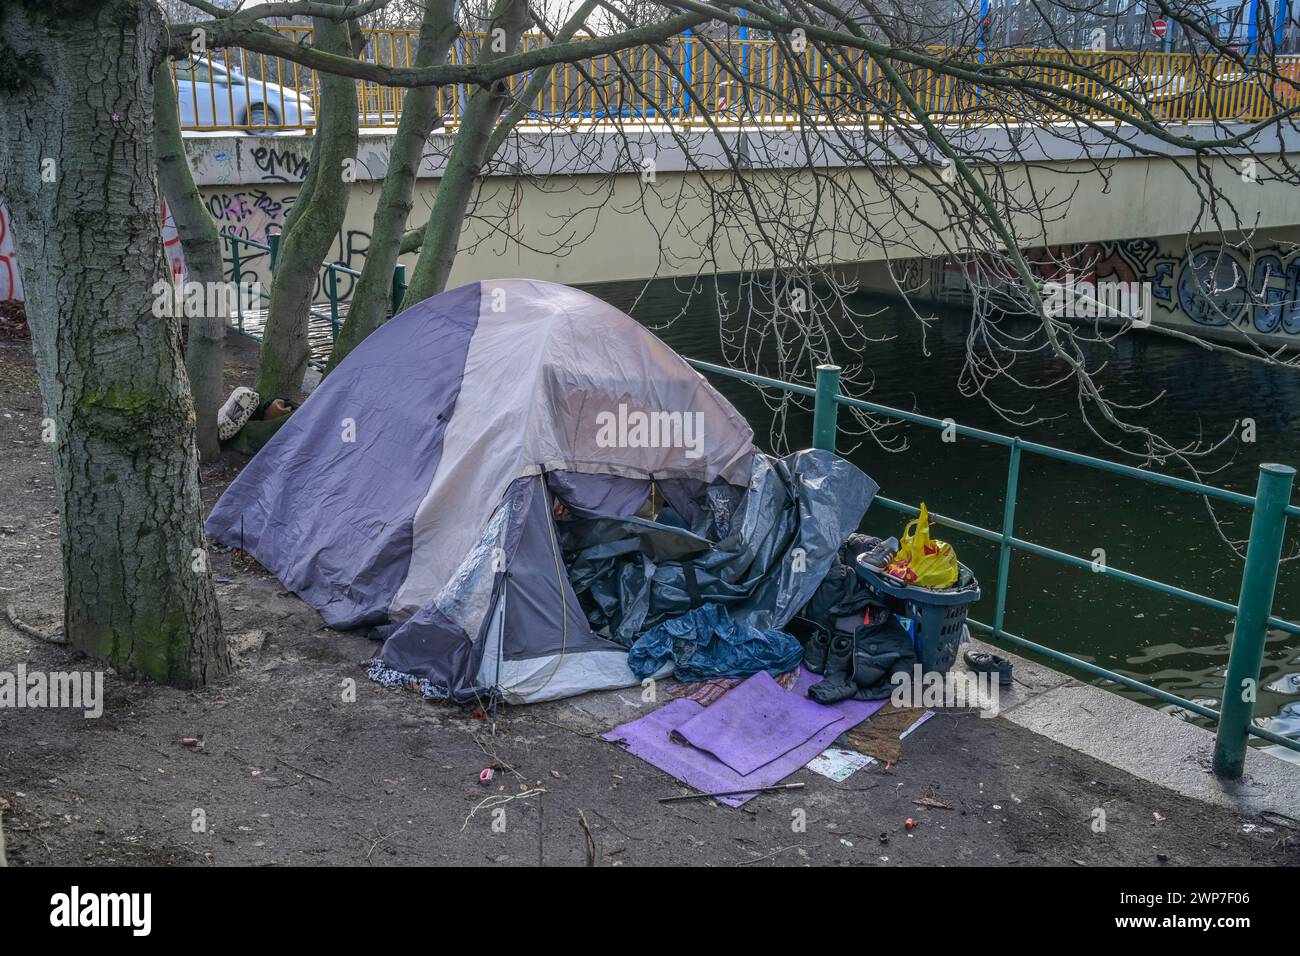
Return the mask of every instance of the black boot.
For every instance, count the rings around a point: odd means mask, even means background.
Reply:
[[[808,697],[822,704],[829,704],[852,697],[858,689],[852,678],[854,640],[851,635],[837,632],[832,636],[826,662],[825,679],[809,688]]]
[[[818,626],[810,636],[804,652],[803,664],[810,672],[820,675],[825,674],[829,649],[831,641],[830,631]]]

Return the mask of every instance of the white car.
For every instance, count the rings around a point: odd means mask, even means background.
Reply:
[[[173,63],[177,89],[180,125],[184,128],[222,128],[239,127],[270,128],[315,126],[311,92],[284,87],[276,83],[246,77],[240,71],[226,68],[223,64],[205,59],[192,58]]]

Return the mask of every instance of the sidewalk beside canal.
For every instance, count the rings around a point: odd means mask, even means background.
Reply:
[[[420,863],[742,865],[1054,864],[1072,866],[1300,863],[1300,831],[1254,804],[1213,803],[1156,784],[1141,754],[1113,767],[1121,738],[1142,739],[1137,725],[1160,720],[1170,736],[1149,738],[1150,750],[1164,750],[1184,780],[1214,781],[1200,765],[1204,743],[1183,748],[1182,735],[1206,732],[1049,671],[1021,665],[1021,683],[1002,702],[1003,716],[986,720],[969,711],[942,711],[905,740],[901,762],[866,766],[839,784],[804,769],[793,777],[804,789],[760,796],[737,810],[701,801],[662,805],[660,798],[684,792],[672,779],[599,737],[640,712],[640,691],[616,691],[528,707],[503,708],[496,737],[476,708],[431,704],[368,682],[360,665],[376,645],[323,627],[318,615],[264,572],[223,555],[215,560],[219,603],[239,664],[231,680],[195,693],[107,677],[103,717],[91,720],[72,710],[0,709],[0,799],[11,864],[415,864]],[[0,600],[37,631],[56,628],[62,605],[55,491],[47,447],[39,441],[41,409],[26,343],[1,343],[0,481],[7,490],[0,518]],[[69,652],[0,622],[0,671],[90,669]],[[1243,786],[1253,798],[1261,774],[1281,761],[1252,752]],[[209,507],[234,473],[230,468],[205,471],[203,493]],[[1091,693],[1114,699],[1114,713],[1100,715]],[[490,787],[478,782],[488,766],[499,767]]]
[[[638,690],[608,692],[546,704],[502,709],[496,737],[476,709],[434,704],[367,682],[359,663],[373,648],[367,640],[323,630],[316,614],[261,572],[222,565],[221,607],[238,645],[240,669],[230,682],[195,693],[108,679],[104,717],[93,721],[67,711],[12,711],[0,714],[0,790],[13,865],[161,863],[198,865],[492,863],[504,865],[804,865],[1247,865],[1300,863],[1300,835],[1277,818],[1194,801],[1017,725],[1015,707],[996,719],[943,710],[904,741],[901,761],[871,764],[839,784],[805,769],[793,777],[805,789],[762,795],[737,810],[704,801],[662,804],[659,798],[687,792],[670,778],[600,737],[601,732],[634,716],[642,706]],[[79,666],[63,648],[32,641],[7,628],[0,632],[0,662],[54,670]],[[491,786],[479,784],[479,773],[497,767]],[[1249,774],[1270,757],[1252,754]],[[348,681],[355,681],[356,700],[347,700]]]

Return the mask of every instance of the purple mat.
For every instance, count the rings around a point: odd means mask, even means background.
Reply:
[[[703,711],[675,728],[676,735],[693,746],[712,755],[739,774],[750,774],[810,739],[829,724],[841,718],[837,712],[800,694],[787,692],[766,671],[760,671],[737,686]]]
[[[604,735],[604,739],[620,744],[629,752],[702,793],[774,785],[801,768],[832,743],[842,733],[857,725],[880,709],[887,701],[845,701],[829,706],[840,716],[803,743],[746,775],[740,774],[715,757],[687,744],[675,742],[671,736],[674,730],[705,711],[705,707],[690,699],[679,698],[646,716],[616,728]],[[806,689],[821,678],[802,669],[793,689],[784,693],[806,696]],[[747,802],[752,796],[717,797],[722,803],[735,807]]]

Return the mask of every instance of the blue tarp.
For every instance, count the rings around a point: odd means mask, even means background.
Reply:
[[[797,666],[802,655],[802,646],[796,638],[777,629],[766,630],[733,621],[726,607],[718,604],[705,604],[653,628],[635,642],[628,653],[628,666],[638,678],[644,679],[658,672],[668,663],[674,663],[674,676],[680,681],[696,681],[727,677],[747,678],[763,669],[774,676],[787,672]]]

